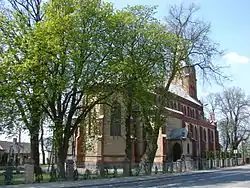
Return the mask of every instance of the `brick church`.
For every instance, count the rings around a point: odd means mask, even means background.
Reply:
[[[203,105],[197,98],[197,84],[195,68],[188,67],[184,70],[182,75],[174,80],[171,85],[169,90],[173,95],[172,100],[169,101],[165,109],[167,114],[168,114],[162,129],[159,131],[158,144],[158,149],[155,158],[155,162],[176,161],[183,155],[188,159],[194,159],[198,157],[204,157],[205,151],[214,151],[219,150],[219,140],[215,122],[214,119],[214,114],[211,114],[211,119],[207,120],[204,116]],[[118,93],[110,98],[112,104],[111,106],[105,105],[98,105],[95,109],[95,117],[98,117],[93,121],[89,120],[89,125],[83,126],[85,128],[79,128],[75,136],[75,150],[74,155],[78,164],[91,163],[95,164],[99,161],[107,163],[120,163],[124,161],[125,155],[125,148],[126,144],[125,137],[125,125],[126,115],[124,102]],[[145,148],[145,144],[143,124],[135,112],[131,119],[131,123],[137,134],[131,137],[132,142],[133,160],[137,163]]]

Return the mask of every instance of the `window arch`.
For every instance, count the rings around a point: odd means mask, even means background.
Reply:
[[[111,110],[111,117],[110,132],[110,136],[121,136],[121,104],[119,102],[115,101],[112,105]]]

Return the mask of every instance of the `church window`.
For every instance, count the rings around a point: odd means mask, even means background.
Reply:
[[[112,106],[111,109],[111,121],[110,132],[110,136],[121,136],[121,104],[116,101],[115,101]]]

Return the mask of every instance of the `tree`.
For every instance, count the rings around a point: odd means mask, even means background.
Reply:
[[[118,19],[119,38],[114,45],[119,53],[119,75],[124,78],[125,86],[121,92],[125,101],[127,114],[125,123],[126,133],[126,148],[125,153],[130,162],[130,168],[129,172],[131,176],[132,144],[131,135],[136,138],[135,131],[131,123],[131,119],[141,115],[134,111],[137,105],[140,109],[141,106],[149,105],[148,100],[152,101],[153,98],[148,94],[161,82],[163,82],[164,68],[164,56],[163,58],[164,49],[168,43],[168,39],[172,36],[168,33],[167,33],[164,27],[158,20],[154,18],[155,7],[137,6],[129,7],[117,12],[116,16],[123,19]]]
[[[177,5],[171,6],[167,17],[166,18],[166,30],[175,36],[171,40],[171,44],[166,47],[164,55],[165,57],[165,83],[160,86],[157,90],[156,105],[154,109],[155,113],[152,113],[152,108],[144,108],[144,119],[146,126],[146,134],[147,146],[144,155],[142,159],[142,163],[147,173],[151,173],[152,166],[157,148],[157,141],[159,133],[159,130],[164,124],[165,119],[167,115],[164,108],[170,95],[168,91],[171,83],[176,79],[182,79],[184,75],[184,71],[189,71],[192,69],[198,68],[198,73],[207,81],[212,78],[219,82],[222,78],[226,78],[221,72],[221,66],[217,65],[212,61],[223,53],[219,50],[219,46],[210,39],[209,34],[211,27],[210,25],[200,20],[193,18],[198,8],[193,4],[186,8],[182,5],[178,6]]]
[[[53,137],[52,136],[44,138],[44,146],[46,151],[51,152],[52,152],[53,142]]]
[[[42,124],[41,129],[40,141],[41,145],[42,157],[42,164],[45,165],[46,163],[45,153],[44,146],[44,139],[43,141],[44,137],[44,129]]]
[[[44,149],[49,155],[47,159],[47,163],[48,167],[47,171],[49,172],[50,166],[52,164],[54,164],[54,153],[55,155],[54,148],[54,143],[53,136],[48,136],[50,137],[45,137],[43,141],[43,145]]]
[[[34,30],[34,26],[41,21],[43,16],[42,5],[42,0],[35,1],[25,0],[8,0],[9,6],[3,7],[0,14],[0,23],[1,27],[0,32],[0,45],[1,51],[0,58],[2,71],[1,76],[1,99],[9,109],[14,108],[15,110],[15,117],[11,114],[5,114],[6,120],[10,118],[15,119],[14,122],[18,121],[28,129],[31,137],[31,156],[35,163],[35,173],[38,174],[39,162],[39,139],[40,121],[42,110],[37,100],[37,91],[36,76],[32,70],[28,75],[23,71],[22,66],[26,64],[28,54],[29,42]],[[16,125],[20,127],[20,124]]]
[[[249,107],[250,109],[250,99],[248,95],[241,89],[237,87],[233,87],[231,88],[226,88],[223,92],[214,94],[214,98],[216,102],[216,109],[220,119],[218,122],[218,126],[222,140],[223,148],[224,146],[225,151],[231,150],[232,151],[238,149],[239,144],[244,140],[249,138],[250,134],[249,130],[250,126],[249,122],[250,118]]]
[[[19,112],[16,108],[15,103],[13,103],[10,101],[6,101],[6,99],[2,98],[1,98],[0,102],[1,106],[0,113],[0,134],[5,134],[10,137],[16,136],[19,135],[20,130],[24,130],[26,128],[23,126],[23,122]]]
[[[215,95],[217,94],[214,93],[210,93],[209,95],[203,96],[205,97],[200,99],[201,103],[203,106],[204,114],[204,118],[208,120],[212,120],[212,119],[216,120],[218,118],[215,116],[216,112],[216,99]],[[216,121],[215,122],[216,124]]]
[[[53,123],[53,128],[58,159],[58,166],[61,178],[65,178],[65,174],[64,163],[67,155],[69,144],[69,140],[80,123],[84,122],[86,117],[93,108],[112,94],[115,90],[117,91],[121,85],[124,86],[123,79],[119,77],[116,73],[119,68],[117,55],[117,51],[113,44],[113,40],[117,40],[115,23],[117,22],[112,6],[107,3],[101,3],[97,0],[92,1],[90,0],[83,1],[59,0],[57,1],[52,1],[46,9],[46,13],[43,22],[37,25],[36,32],[33,38],[33,46],[29,47],[30,52],[29,59],[35,64],[29,64],[29,70],[36,70],[36,75],[39,75],[41,105]]]

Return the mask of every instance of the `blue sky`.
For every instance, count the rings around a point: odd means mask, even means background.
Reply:
[[[140,4],[147,5],[158,5],[158,11],[156,15],[158,19],[163,19],[167,14],[169,5],[174,4],[178,4],[182,2],[186,4],[193,2],[200,6],[200,10],[197,13],[197,17],[201,18],[201,19],[211,23],[212,29],[211,37],[214,41],[219,43],[222,49],[226,50],[225,56],[217,61],[222,65],[230,65],[230,68],[223,70],[224,71],[231,75],[232,82],[227,82],[225,86],[236,86],[240,87],[246,91],[246,93],[250,94],[250,88],[247,81],[250,77],[250,20],[249,22],[250,14],[249,8],[250,6],[250,0],[242,0],[238,1],[234,0],[187,0],[183,1],[179,0],[125,0],[106,0],[113,3],[114,3],[115,7],[121,8],[127,5],[136,5]],[[221,91],[223,88],[215,84],[202,86],[204,85],[200,84],[198,90],[199,96],[203,98],[210,92],[214,92]]]

